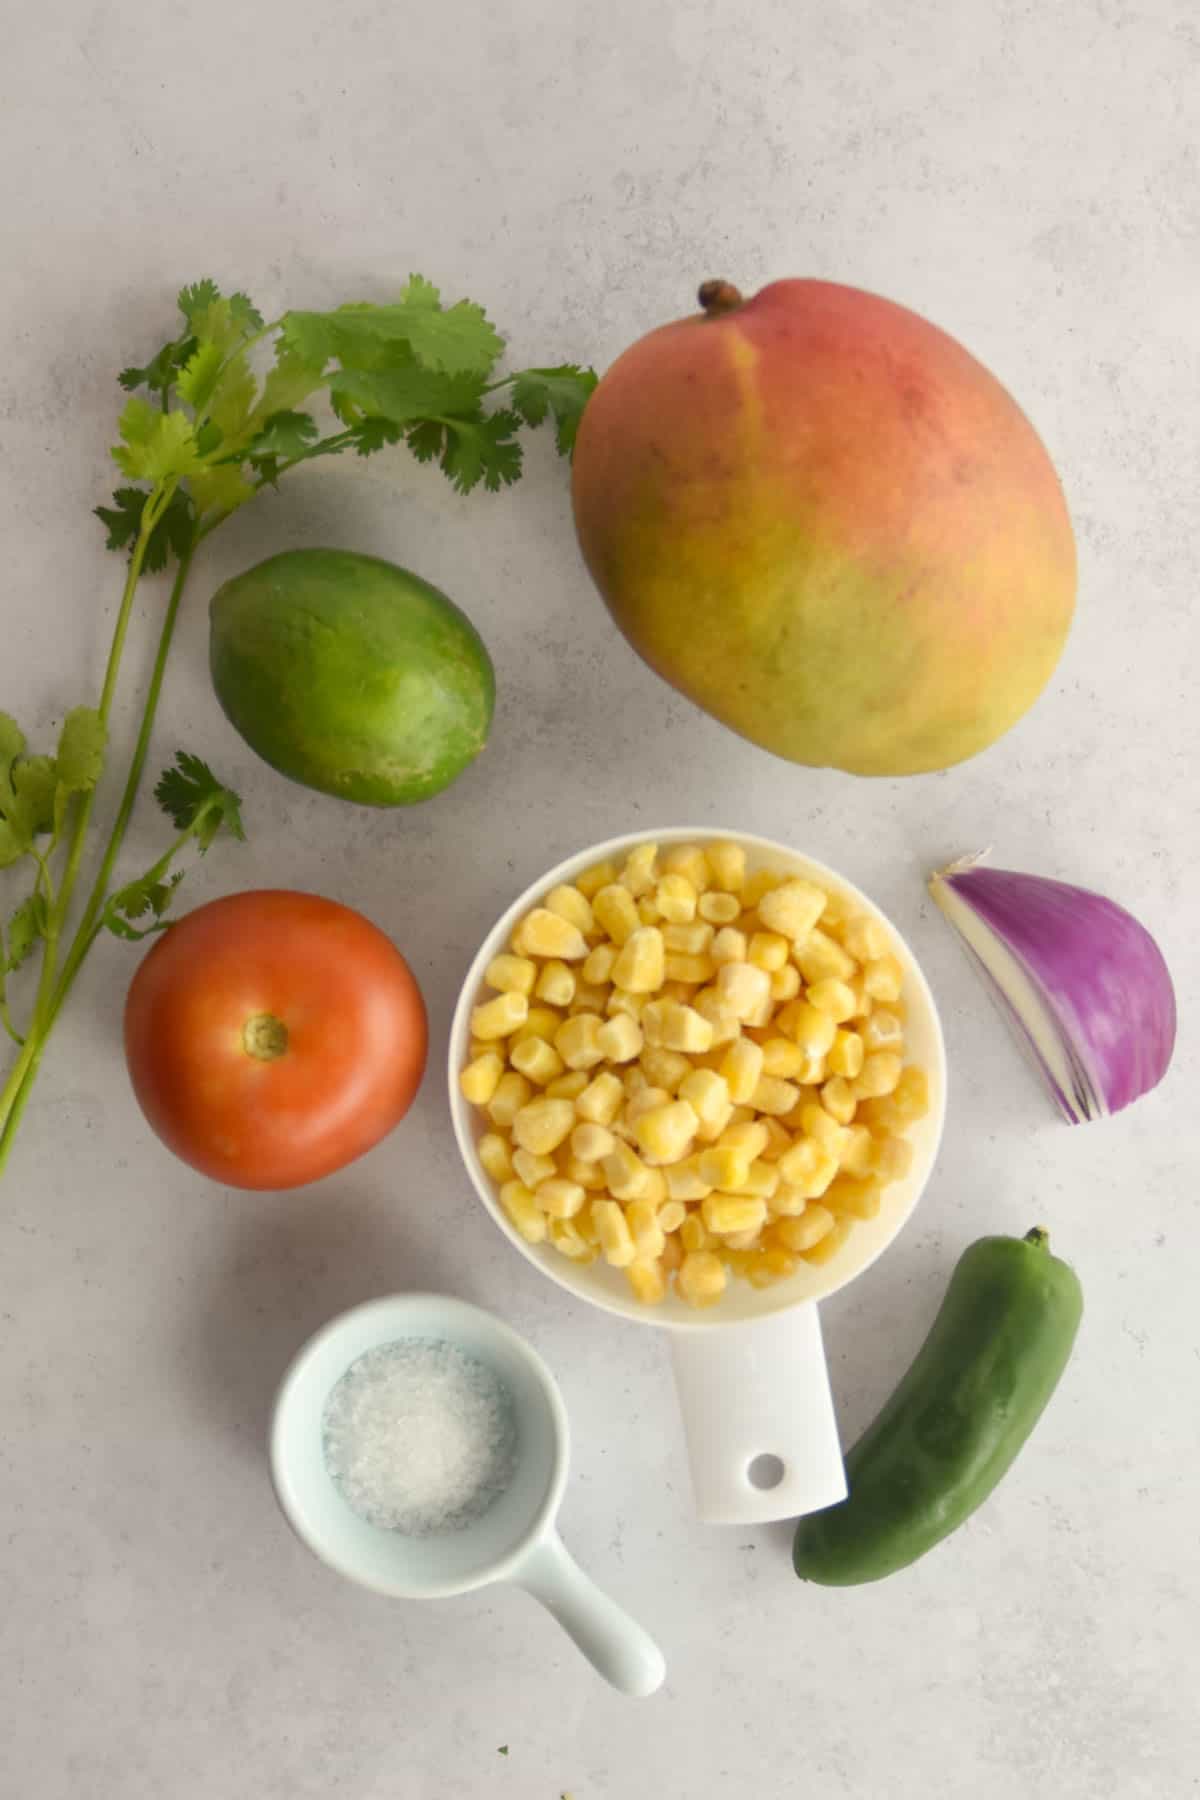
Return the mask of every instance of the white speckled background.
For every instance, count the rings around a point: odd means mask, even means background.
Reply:
[[[562,470],[539,444],[519,490],[465,501],[400,456],[309,472],[234,524],[211,547],[177,643],[157,755],[188,744],[243,790],[253,841],[219,850],[189,886],[192,899],[269,881],[319,888],[368,911],[411,956],[432,1007],[432,1073],[408,1122],[366,1162],[306,1193],[262,1199],[215,1191],[151,1140],[127,1091],[116,1032],[133,956],[115,942],[96,953],[53,1053],[0,1199],[0,1793],[46,1800],[652,1800],[927,1800],[1176,1800],[1195,1791],[1200,1375],[1196,1334],[1196,955],[1200,326],[1200,25],[1193,0],[759,0],[385,4],[196,6],[80,1],[5,9],[0,92],[0,537],[4,550],[0,699],[41,731],[97,688],[120,573],[88,511],[109,490],[116,370],[162,341],[179,284],[205,273],[249,288],[266,309],[383,295],[412,268],[487,302],[519,360],[609,359],[639,332],[690,307],[697,278],[825,274],[889,292],[961,336],[1023,399],[1060,465],[1081,537],[1079,626],[1044,702],[1005,743],[949,775],[871,785],[779,765],[674,698],[615,636],[576,559]],[[826,1310],[836,1394],[847,1436],[868,1419],[922,1336],[960,1247],[980,1232],[1046,1221],[1082,1273],[1090,1306],[1075,1362],[1041,1429],[993,1504],[914,1572],[873,1589],[821,1593],[793,1581],[786,1529],[719,1530],[694,1523],[662,1343],[573,1304],[514,1255],[471,1197],[454,1157],[438,1070],[453,994],[479,934],[516,889],[584,840],[687,815],[792,839],[863,884],[911,935],[944,1007],[954,1086],[945,1152],[925,1202],[893,1252]],[[531,1601],[500,1591],[424,1610],[371,1599],[322,1570],[292,1541],[270,1501],[261,1444],[271,1388],[294,1347],[329,1314],[367,1294],[430,1283],[493,1306],[530,1335],[562,1378],[577,1440],[563,1528],[581,1559],[646,1621],[668,1652],[669,1688],[643,1705],[611,1696]],[[205,677],[205,592],[273,548],[335,542],[410,562],[470,610],[496,658],[501,700],[489,754],[445,797],[408,817],[356,813],[271,778],[221,720]],[[1001,861],[1100,886],[1133,907],[1160,935],[1182,996],[1182,1042],[1169,1084],[1122,1119],[1070,1132],[1028,1078],[921,886],[931,863],[990,841]],[[129,867],[161,837],[147,804],[130,842]],[[139,633],[128,662],[127,710],[150,640]]]

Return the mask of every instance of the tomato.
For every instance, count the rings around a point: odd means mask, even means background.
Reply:
[[[183,1160],[218,1182],[246,1189],[286,1189],[316,1180],[359,1157],[392,1130],[411,1105],[426,1063],[427,1027],[423,998],[406,962],[388,938],[362,915],[327,898],[267,889],[219,899],[185,916],[160,938],[133,976],[125,1011],[125,1053],[136,1097],[155,1133]]]

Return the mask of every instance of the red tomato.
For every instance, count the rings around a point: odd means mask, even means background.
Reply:
[[[134,975],[125,1010],[125,1049],[135,1094],[152,1128],[179,1157],[215,1180],[248,1189],[285,1189],[313,1181],[359,1157],[392,1130],[410,1106],[424,1071],[428,1030],[422,996],[406,962],[387,937],[359,913],[332,901],[307,894],[268,890],[222,898],[189,913],[160,938]]]

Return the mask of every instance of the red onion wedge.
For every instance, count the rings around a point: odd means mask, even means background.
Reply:
[[[1144,927],[1123,908],[1098,894],[1058,881],[980,866],[980,858],[968,857],[951,864],[929,878],[933,898],[960,935],[1070,1123],[1087,1122],[1119,1111],[1162,1081],[1171,1060],[1176,1034],[1176,1003],[1171,979],[1159,947]]]

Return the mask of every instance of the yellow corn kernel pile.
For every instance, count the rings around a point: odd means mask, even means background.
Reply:
[[[883,926],[808,881],[767,869],[749,871],[740,845],[718,841],[704,846],[637,846],[621,868],[608,862],[553,890],[515,927],[509,949],[492,959],[472,1018],[470,1060],[459,1076],[463,1095],[485,1115],[478,1153],[520,1235],[583,1264],[601,1258],[624,1271],[638,1301],[657,1305],[672,1287],[693,1308],[714,1304],[733,1273],[761,1287],[794,1274],[799,1260],[827,1263],[860,1220],[877,1216],[884,1186],[908,1173],[912,1152],[904,1133],[929,1107],[925,1074],[904,1062],[902,971]]]

